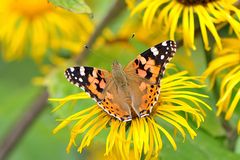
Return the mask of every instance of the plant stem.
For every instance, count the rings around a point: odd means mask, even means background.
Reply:
[[[8,133],[1,144],[0,149],[0,158],[1,160],[6,158],[7,156],[13,149],[21,139],[27,131],[31,125],[37,118],[44,109],[44,107],[47,104],[48,92],[45,90],[36,100],[32,105],[27,108],[29,108],[27,112],[26,112],[19,118],[18,122],[14,124],[14,125]]]
[[[222,127],[225,129],[226,133],[227,143],[228,141],[227,145],[228,143],[228,149],[232,151],[235,151],[236,144],[238,136],[236,129],[237,128],[232,127],[229,123],[229,122],[225,120],[223,115],[222,114],[220,118],[222,125]]]
[[[82,52],[76,57],[76,63],[82,63],[82,59],[83,61],[87,56],[89,52],[89,49],[87,48],[91,48],[94,43],[99,35],[100,35],[105,27],[106,26],[111,22],[115,19],[114,18],[118,16],[123,10],[126,6],[124,1],[122,0],[117,0],[110,9],[109,11],[103,19],[96,28],[94,32],[90,38],[86,46],[88,47],[86,48],[84,48]]]

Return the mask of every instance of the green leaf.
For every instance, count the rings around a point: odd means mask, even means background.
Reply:
[[[49,0],[49,2],[50,2],[57,6],[65,9],[75,13],[84,13],[91,14],[92,12],[90,8],[84,1],[85,0]]]

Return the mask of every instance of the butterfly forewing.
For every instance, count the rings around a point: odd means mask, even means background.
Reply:
[[[133,103],[133,107],[139,107],[140,116],[142,117],[150,114],[153,106],[154,106],[158,99],[160,92],[160,80],[163,76],[165,71],[165,67],[167,63],[168,63],[175,53],[176,51],[176,43],[173,41],[169,40],[161,43],[149,49],[137,56],[137,58],[132,61],[126,66],[124,70],[128,76],[130,80],[134,81],[134,83],[137,83],[138,88],[134,87],[136,88],[132,92],[137,92],[141,91],[139,95],[139,92],[137,95],[141,97],[141,101],[140,105],[134,105]],[[130,83],[130,87],[131,85],[133,83]],[[138,80],[141,79],[140,81]]]
[[[90,94],[90,95],[95,101],[99,102],[103,100],[104,99],[104,95],[103,92],[107,84],[107,80],[108,82],[110,78],[110,74],[109,72],[105,70],[99,69],[92,67],[88,67],[81,66],[77,67],[72,67],[67,69],[66,68],[65,75],[69,82],[81,88],[85,91]]]
[[[157,84],[162,76],[163,76],[165,70],[165,66],[170,60],[174,55],[176,51],[176,43],[173,41],[169,40],[161,43],[150,48],[144,52],[137,56],[137,58],[130,62],[125,68],[126,72],[134,70],[134,72],[142,78],[146,79],[153,83],[153,84]]]

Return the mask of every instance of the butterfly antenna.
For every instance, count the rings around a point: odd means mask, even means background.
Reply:
[[[94,53],[94,52],[91,47],[87,44],[81,44],[83,45],[85,50],[86,50],[90,53]]]
[[[132,40],[135,36],[135,33],[132,33],[131,39],[132,37]]]
[[[135,33],[132,33],[131,37],[129,37],[129,41],[130,41],[135,37]]]
[[[129,38],[128,39],[129,44],[130,43],[133,42],[134,39],[136,34],[134,33],[133,32]]]

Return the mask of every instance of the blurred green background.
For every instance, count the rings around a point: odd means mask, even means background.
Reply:
[[[68,143],[70,133],[69,128],[65,128],[54,136],[51,131],[58,125],[55,119],[67,117],[62,112],[52,113],[53,105],[48,104],[17,144],[9,155],[7,159],[12,160],[28,160],[57,159],[61,160],[68,159],[94,159],[94,155],[98,155],[98,145],[102,150],[103,143],[103,139],[107,137],[104,134],[99,136],[92,147],[91,146],[80,155],[74,147],[68,155],[66,152],[66,147]],[[44,87],[34,85],[32,82],[34,78],[43,75],[38,66],[31,58],[27,57],[17,61],[7,62],[1,56],[0,61],[0,105],[0,143],[19,120],[23,114],[27,111],[29,106],[37,99],[44,89]],[[206,101],[212,106],[213,111],[207,111],[207,116],[205,122],[201,128],[197,129],[197,137],[193,141],[188,136],[183,144],[183,139],[179,136],[174,137],[177,142],[178,149],[175,152],[166,138],[162,137],[164,142],[163,149],[160,155],[160,159],[167,160],[177,159],[182,160],[236,160],[240,160],[240,139],[238,138],[234,151],[228,150],[227,134],[221,124],[220,118],[215,116],[215,105],[216,101],[212,92],[206,89],[202,91],[211,97]],[[131,38],[132,34],[129,34],[129,43],[131,47],[127,47],[121,43],[107,43],[103,46],[96,48],[90,48],[90,54],[84,62],[84,64],[101,68],[110,69],[112,61],[117,59],[121,64],[125,65],[139,53],[150,47],[141,42],[136,38]],[[176,56],[173,61],[179,69],[184,69],[189,70],[190,74],[199,75],[206,69],[206,59],[201,38],[196,38],[197,50],[193,52],[190,57],[185,57],[183,48],[178,49]],[[79,92],[78,88],[68,91],[70,85],[63,75],[64,69],[60,67],[52,69],[55,73],[50,76],[51,81],[47,84],[52,86],[48,88],[51,94],[51,98],[60,98],[70,94],[73,90]],[[105,0],[96,6],[93,1],[89,1],[90,6],[94,13],[94,20],[98,23],[104,16],[109,6],[109,1]],[[124,11],[121,16],[115,19],[108,27],[115,33],[121,24],[129,14],[129,11]],[[94,102],[90,100],[82,103],[90,105]],[[225,29],[222,34],[226,34],[229,30]],[[58,89],[64,91],[57,92]],[[74,109],[79,110],[79,108]]]

